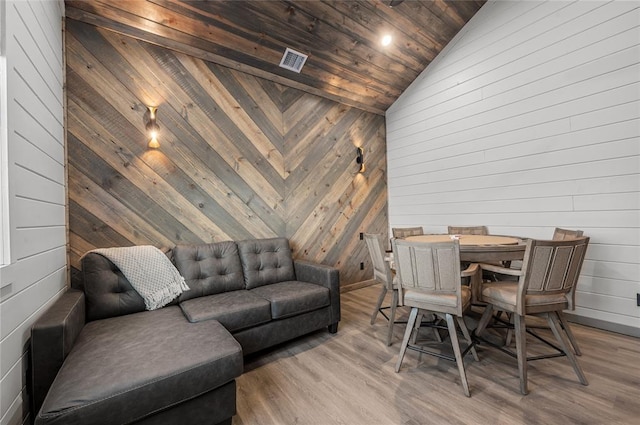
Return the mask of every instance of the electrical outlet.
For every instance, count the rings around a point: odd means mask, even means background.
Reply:
[[[360,232],[359,235],[359,239],[362,240],[363,240],[363,232]]]
[[[364,264],[362,261],[360,264],[360,270],[364,270]],[[640,297],[640,294],[639,295]]]

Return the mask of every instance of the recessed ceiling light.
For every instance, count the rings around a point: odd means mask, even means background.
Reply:
[[[383,46],[387,46],[391,44],[392,39],[391,35],[387,35],[389,34],[385,35],[384,35],[381,42]]]

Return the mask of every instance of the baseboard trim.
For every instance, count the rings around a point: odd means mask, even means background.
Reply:
[[[374,285],[374,284],[378,283],[376,280],[372,279],[368,280],[367,280],[346,285],[340,287],[340,292],[343,293],[352,291],[358,289]]]
[[[566,319],[571,322],[596,328],[626,335],[640,338],[640,328],[638,328],[626,325],[609,322],[601,320],[568,313],[564,313]]]

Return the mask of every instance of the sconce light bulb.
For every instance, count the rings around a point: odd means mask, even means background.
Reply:
[[[357,147],[357,150],[356,163],[360,165],[359,171],[357,172],[362,173],[365,171],[364,156],[364,151],[362,147]]]
[[[148,107],[149,113],[149,120],[145,126],[150,138],[148,145],[149,148],[156,149],[160,147],[158,140],[157,140],[159,128],[158,124],[156,122],[156,115],[157,107],[150,106]]]
[[[387,46],[391,44],[392,38],[392,36],[388,34],[386,35],[384,35],[381,42],[383,46]]]

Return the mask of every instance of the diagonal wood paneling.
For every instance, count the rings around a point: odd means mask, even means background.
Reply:
[[[323,98],[67,18],[66,50],[67,64],[70,250],[72,266],[78,268],[80,257],[90,248],[142,244],[165,246],[184,243],[285,236],[291,240],[295,256],[339,267],[343,286],[368,279],[371,275],[366,246],[358,237],[360,232],[384,232],[388,230],[384,117]],[[158,106],[161,148],[156,151],[146,149],[145,119],[146,105]],[[367,172],[359,175],[355,159],[356,146],[364,146]]]

